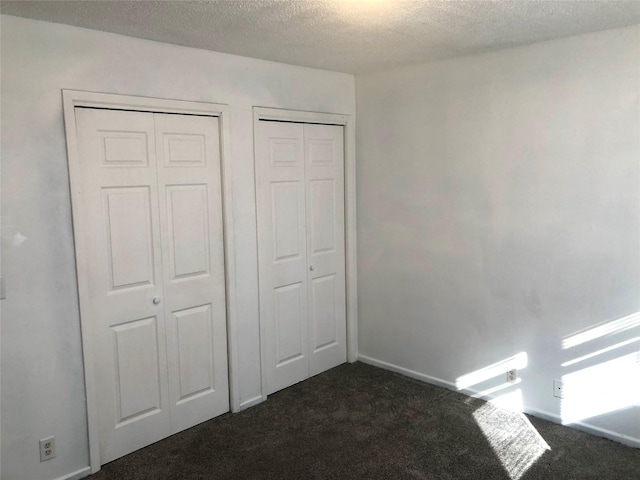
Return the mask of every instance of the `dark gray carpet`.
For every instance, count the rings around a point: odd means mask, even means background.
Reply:
[[[87,478],[94,480],[116,479],[121,480],[271,479],[294,480],[333,479],[492,479],[498,480],[569,479],[640,479],[640,450],[532,417],[526,417],[498,409],[485,402],[360,363],[341,366],[270,396],[266,402],[237,414],[226,414],[105,465],[100,472]]]

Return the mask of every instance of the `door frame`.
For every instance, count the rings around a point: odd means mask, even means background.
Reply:
[[[358,345],[357,324],[358,320],[357,301],[357,254],[356,231],[356,173],[355,150],[355,129],[354,120],[351,115],[304,111],[254,106],[253,110],[254,144],[254,179],[257,193],[257,185],[256,150],[259,122],[267,120],[298,123],[338,125],[344,127],[344,163],[345,215],[345,263],[346,307],[347,361],[352,364],[358,359]],[[261,378],[262,401],[267,400],[266,387],[266,334],[264,322],[260,318]],[[256,194],[256,215],[258,207]]]
[[[82,107],[149,112],[200,115],[217,117],[219,121],[223,231],[225,274],[226,319],[230,406],[232,412],[240,411],[240,391],[237,373],[239,364],[237,346],[235,248],[233,233],[231,159],[229,116],[228,105],[221,104],[113,94],[63,89],[62,96],[72,207],[73,231],[75,246],[78,289],[85,384],[90,466],[92,474],[99,471],[101,466],[100,461],[96,383],[93,363],[95,350],[92,327],[85,314],[87,304],[90,300],[87,285],[79,279],[86,278],[88,267],[85,263],[87,244],[82,220],[83,206],[79,201],[82,188],[80,180],[80,163],[75,113],[75,107]]]

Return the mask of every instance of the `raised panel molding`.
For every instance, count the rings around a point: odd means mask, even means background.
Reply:
[[[298,166],[299,162],[297,161],[298,155],[298,150],[300,146],[299,142],[295,139],[277,138],[279,139],[271,138],[269,144],[269,157],[271,165],[278,167],[278,166],[285,167]]]
[[[197,134],[164,134],[163,138],[164,142],[165,156],[165,167],[206,167],[205,142],[205,136]]]
[[[136,187],[103,188],[103,193],[107,238],[107,257],[111,292],[118,290],[146,285],[155,284],[155,274],[153,260],[153,237],[151,217],[150,191],[148,186]]]
[[[300,257],[300,244],[301,226],[299,225],[301,204],[302,201],[301,182],[297,181],[287,181],[285,182],[272,182],[271,186],[272,192],[272,212],[274,229],[273,233],[274,251],[274,260],[277,261]]]
[[[311,139],[308,143],[308,155],[309,163],[313,165],[321,164],[322,165],[333,165],[335,162],[334,154],[335,142],[331,139]]]
[[[116,362],[115,371],[118,378],[114,380],[117,391],[117,426],[128,424],[148,415],[161,410],[160,375],[158,344],[157,317],[150,317],[117,325],[112,327],[113,332],[115,357]]]
[[[209,273],[210,243],[208,219],[208,193],[206,184],[200,185],[190,185],[168,186],[166,191],[169,234],[171,273],[172,280]]]
[[[304,318],[302,308],[303,304],[301,296],[305,293],[302,288],[302,283],[297,283],[280,287],[275,289],[275,314],[277,334],[276,335],[276,366],[280,366],[297,359],[303,356],[303,347],[301,321]]]
[[[98,132],[103,147],[101,154],[101,165],[105,167],[148,167],[149,163],[148,153],[148,140],[146,132],[114,131],[103,130]]]
[[[310,181],[311,217],[311,241],[313,254],[325,252],[331,252],[335,250],[335,232],[334,228],[335,222],[335,181],[332,179],[314,180]]]
[[[194,398],[215,390],[213,339],[211,312],[211,304],[204,305],[174,312],[175,327],[177,332],[177,347],[178,369],[179,397],[175,403],[179,404]]]
[[[335,344],[337,340],[336,330],[337,326],[336,324],[337,318],[335,300],[335,274],[317,278],[312,280],[312,315],[313,337],[313,345],[314,353]]]

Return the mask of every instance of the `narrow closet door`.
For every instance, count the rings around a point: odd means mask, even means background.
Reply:
[[[159,440],[171,434],[165,342],[165,314],[163,305],[158,303],[163,296],[163,274],[156,167],[154,122],[153,114],[145,113],[77,108],[76,112],[82,198],[75,204],[80,207],[87,250],[78,253],[77,261],[84,264],[89,277],[81,280],[87,282],[90,298],[89,304],[82,304],[82,315],[88,318],[92,328],[95,357],[93,367],[96,378],[99,417],[98,422],[101,462],[105,463]]]
[[[304,124],[307,238],[308,280],[309,370],[312,376],[346,362],[346,310],[344,204],[344,160],[343,127],[332,125],[322,125]]]
[[[266,387],[269,394],[308,378],[307,278],[305,215],[304,141],[303,124],[275,122],[260,122],[257,134],[256,164],[260,307],[261,332],[266,364]]]
[[[346,361],[346,312],[344,222],[344,161],[343,128],[339,126],[260,121],[258,125],[256,152],[256,170],[261,330],[265,364],[267,395],[275,392]]]
[[[163,239],[164,307],[167,329],[167,348],[172,431],[174,433],[229,411],[223,231],[219,131],[218,119],[212,117],[165,114],[154,114],[155,123],[161,233]]]

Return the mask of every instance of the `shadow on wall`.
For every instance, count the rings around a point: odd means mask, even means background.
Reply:
[[[562,341],[562,350],[576,354],[561,365],[563,372],[560,381],[554,385],[554,395],[560,398],[561,421],[565,426],[596,416],[640,406],[640,311],[612,321],[605,322],[567,336]],[[522,382],[520,377],[510,380],[507,372],[512,369],[521,370],[527,367],[528,357],[526,352],[521,352],[513,356],[460,377],[456,381],[456,389],[471,391],[480,384],[503,377],[506,381],[498,385],[470,395],[475,398],[493,398],[473,413],[474,418],[511,480],[519,480],[551,448],[522,412],[524,408],[522,390],[517,388],[495,396],[498,392],[513,388]],[[504,422],[505,415],[509,415],[510,421]]]

